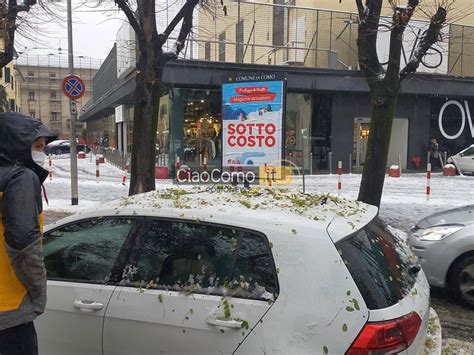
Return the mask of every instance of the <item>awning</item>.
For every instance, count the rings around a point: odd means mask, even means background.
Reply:
[[[118,85],[113,87],[103,96],[96,102],[94,102],[91,106],[86,108],[85,112],[80,116],[79,120],[82,122],[92,121],[113,114],[115,111],[115,107],[124,104],[129,104],[133,103],[133,96],[136,84],[135,77],[131,77],[121,82]]]

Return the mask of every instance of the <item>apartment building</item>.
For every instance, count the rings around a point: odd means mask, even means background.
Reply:
[[[51,62],[45,65],[40,59],[33,64],[19,64],[15,67],[22,73],[24,80],[20,82],[21,97],[20,102],[21,112],[39,119],[45,124],[61,139],[70,139],[70,118],[69,99],[62,93],[62,80],[69,74],[69,70],[58,65],[54,66]],[[92,93],[92,78],[98,70],[89,68],[76,68],[74,72],[83,79],[86,87],[86,91],[83,97],[77,101],[78,112],[81,112],[83,107],[90,100]],[[83,138],[85,126],[83,123],[77,122],[76,131],[79,138]]]
[[[20,108],[20,87],[18,84],[22,79],[18,72],[14,69],[13,62],[12,62],[0,70],[0,94],[1,98],[0,107],[0,112],[9,111],[19,112]],[[4,51],[4,19],[6,16],[6,0],[0,0],[0,51]]]
[[[13,63],[9,63],[9,64],[0,70],[0,85],[3,92],[4,97],[0,105],[0,112],[11,111],[16,112],[20,112],[20,105],[21,107],[20,92],[21,82],[24,80],[21,75],[14,67]]]

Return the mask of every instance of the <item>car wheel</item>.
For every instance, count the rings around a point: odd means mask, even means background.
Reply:
[[[62,154],[62,150],[61,149],[57,149],[55,153],[57,155],[61,155]]]
[[[470,255],[465,257],[459,261],[454,265],[452,270],[450,279],[451,289],[455,298],[463,304],[474,308],[474,255]]]

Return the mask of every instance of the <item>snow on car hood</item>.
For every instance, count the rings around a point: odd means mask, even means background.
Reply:
[[[338,231],[330,236],[335,240],[350,234],[366,225],[377,213],[377,208],[358,201],[347,200],[330,194],[314,193],[303,193],[295,189],[254,187],[247,189],[234,188],[227,186],[220,186],[209,188],[198,186],[183,186],[185,187],[164,189],[122,198],[107,205],[107,210],[115,210],[117,214],[150,214],[150,211],[174,211],[173,217],[187,219],[191,218],[211,222],[224,222],[218,217],[231,216],[234,220],[241,219],[248,220],[255,224],[259,222],[272,223],[280,225],[290,222],[299,224],[318,223],[320,228],[322,223],[325,229],[330,223],[338,226]],[[84,215],[102,215],[100,208],[93,211],[80,213]]]
[[[444,225],[449,224],[457,224],[468,225],[474,223],[474,205],[468,205],[466,206],[460,207],[436,213],[429,216],[425,218],[418,222],[417,227],[420,228],[425,228]]]

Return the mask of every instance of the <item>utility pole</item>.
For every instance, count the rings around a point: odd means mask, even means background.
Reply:
[[[72,108],[75,106],[74,100],[70,98],[70,159],[71,181],[71,205],[78,205],[78,178],[77,157],[76,134],[76,130],[77,110]],[[74,73],[73,42],[72,19],[72,0],[67,0],[67,17],[68,39],[68,53],[69,75],[73,75]]]

